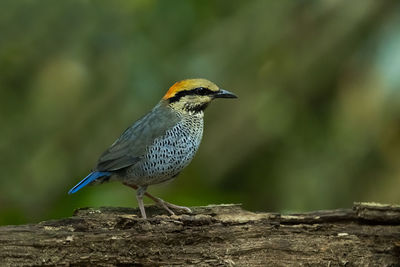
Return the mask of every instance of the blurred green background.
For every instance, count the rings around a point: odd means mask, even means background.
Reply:
[[[204,138],[199,151],[192,163],[175,181],[162,185],[150,187],[149,192],[176,204],[190,206],[217,203],[243,203],[245,208],[255,211],[298,211],[350,207],[354,201],[400,202],[400,1],[355,0],[295,1],[170,0],[110,1],[71,0],[67,1],[1,0],[0,8],[0,224],[17,224],[70,216],[75,208],[91,206],[137,206],[134,191],[118,183],[111,183],[87,188],[71,196],[66,193],[94,167],[98,157],[129,125],[152,108],[175,81],[192,77],[204,77],[237,94],[241,98],[231,101],[216,101],[207,109]]]

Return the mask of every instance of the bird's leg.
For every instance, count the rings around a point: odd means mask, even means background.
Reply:
[[[175,205],[171,203],[165,201],[160,198],[154,196],[147,192],[145,192],[144,195],[145,195],[151,199],[157,204],[166,210],[172,215],[176,215],[175,214],[170,208],[179,210],[183,210],[189,213],[191,213],[192,212],[190,208],[182,206]],[[137,185],[135,185],[124,183],[124,185],[128,186],[136,190],[139,188]]]
[[[143,219],[145,219],[147,218],[144,207],[143,202],[143,195],[145,194],[147,187],[145,186],[143,186],[138,187],[138,188],[136,196],[138,203],[139,208]]]

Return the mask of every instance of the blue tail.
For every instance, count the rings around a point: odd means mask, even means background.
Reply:
[[[109,176],[112,174],[109,172],[102,172],[94,171],[96,172],[92,172],[86,177],[82,180],[69,191],[68,194],[72,194],[78,191],[82,188],[89,184],[95,180],[101,177],[105,176]]]

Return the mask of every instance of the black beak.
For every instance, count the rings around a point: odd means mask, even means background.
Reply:
[[[214,96],[214,98],[236,98],[238,97],[234,94],[226,90],[220,89],[219,92],[218,90]]]

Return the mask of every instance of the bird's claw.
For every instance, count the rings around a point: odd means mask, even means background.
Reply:
[[[188,213],[192,213],[191,209],[187,207],[183,206],[179,206],[165,201],[159,198],[156,198],[155,202],[160,206],[166,210],[171,214],[169,215],[175,215],[175,214],[170,208],[177,210],[181,210]]]

